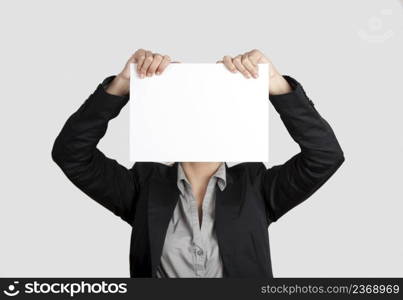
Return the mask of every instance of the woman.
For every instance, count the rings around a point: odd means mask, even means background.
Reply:
[[[154,162],[135,163],[130,170],[103,154],[96,146],[105,133],[109,121],[117,116],[129,99],[129,63],[135,63],[140,78],[162,74],[170,62],[170,58],[141,49],[135,52],[117,76],[107,78],[72,116],[68,119],[53,146],[52,157],[71,181],[86,194],[121,218],[132,226],[130,257],[130,277],[253,277],[272,278],[268,232],[268,226],[311,195],[337,170],[344,160],[344,155],[330,126],[319,114],[299,83],[290,77],[281,75],[267,58],[257,49],[235,57],[225,56],[221,62],[229,71],[240,74],[252,80],[258,76],[258,63],[270,63],[270,82],[269,97],[291,136],[300,145],[301,151],[283,164],[268,169],[261,163],[242,163],[232,167],[222,162],[177,162],[170,166]]]

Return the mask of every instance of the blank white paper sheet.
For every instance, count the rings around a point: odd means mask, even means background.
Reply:
[[[268,64],[259,64],[259,77],[255,79],[246,79],[239,73],[232,73],[222,64],[185,63],[171,63],[162,74],[140,79],[135,69],[135,65],[131,64],[130,101],[130,161],[135,162],[149,161],[164,162],[179,162],[183,161],[206,162],[216,162],[220,161],[233,162],[267,162],[269,153],[269,133]]]

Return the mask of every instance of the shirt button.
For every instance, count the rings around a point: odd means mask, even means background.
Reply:
[[[197,255],[202,256],[203,254],[203,250],[198,250],[197,253]]]

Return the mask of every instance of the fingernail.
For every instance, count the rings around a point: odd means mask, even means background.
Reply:
[[[254,73],[253,76],[254,78],[258,78],[258,74]]]
[[[145,77],[143,73],[141,73],[140,76],[140,78],[144,78]]]
[[[157,71],[156,74],[156,75],[160,75],[161,73]]]

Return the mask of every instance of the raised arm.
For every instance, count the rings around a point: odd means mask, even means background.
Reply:
[[[330,125],[321,116],[315,108],[313,102],[308,98],[300,84],[295,80],[290,77],[286,76],[286,79],[292,87],[292,91],[286,94],[274,95],[270,95],[270,100],[278,113],[292,138],[297,142],[300,148],[300,152],[283,164],[269,168],[262,173],[262,184],[264,196],[266,200],[268,211],[268,216],[270,221],[275,221],[288,211],[306,199],[311,195],[328,180],[344,161],[344,154]]]
[[[140,49],[129,59],[124,68],[117,76],[110,77],[104,80],[74,114],[69,117],[55,141],[52,150],[52,158],[62,170],[72,183],[93,199],[127,222],[131,224],[134,218],[137,196],[140,188],[137,164],[130,170],[119,164],[116,160],[106,157],[97,147],[98,142],[105,135],[109,121],[116,117],[129,99],[129,80],[130,74],[129,67],[130,63],[136,63],[139,75],[152,76],[157,72],[162,73],[169,62],[169,57],[156,54]]]
[[[288,76],[282,76],[268,59],[259,50],[253,50],[242,55],[232,58],[228,56],[224,57],[223,61],[227,68],[234,72],[240,72],[247,78],[256,76],[259,63],[270,63],[270,81],[269,98],[282,120],[292,138],[300,147],[301,151],[282,165],[274,166],[268,169],[262,164],[256,178],[260,183],[262,195],[266,204],[266,213],[269,223],[277,220],[288,211],[305,200],[329,179],[344,161],[344,154],[331,127],[321,116],[315,108],[313,103],[307,96],[301,85],[295,80]]]

